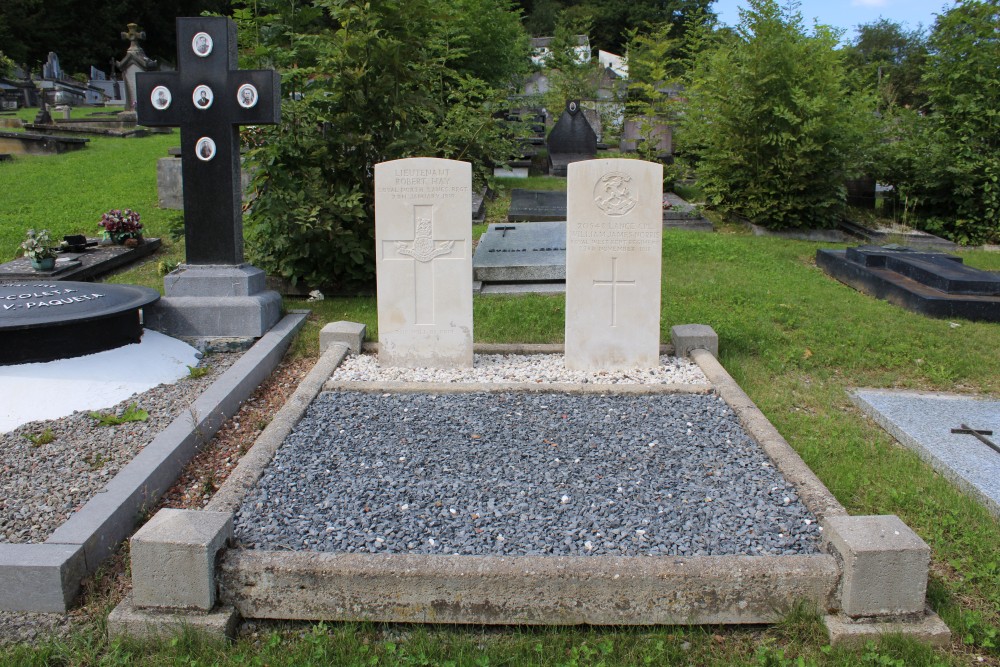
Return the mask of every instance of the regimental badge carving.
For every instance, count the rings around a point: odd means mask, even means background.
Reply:
[[[455,241],[443,241],[436,244],[432,238],[432,223],[429,217],[418,217],[416,221],[415,236],[412,244],[400,241],[394,243],[399,254],[409,256],[420,262],[428,262],[437,257],[448,254],[452,251]]]
[[[594,200],[598,207],[610,216],[622,216],[631,211],[637,203],[637,198],[630,185],[631,177],[621,172],[609,172],[599,179],[594,190]]]

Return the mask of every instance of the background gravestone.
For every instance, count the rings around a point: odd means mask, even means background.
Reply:
[[[581,109],[577,100],[567,102],[565,110],[550,133],[547,140],[549,168],[552,175],[564,177],[567,173],[567,166],[572,163],[593,158],[597,151],[597,136]]]
[[[387,366],[448,368],[471,367],[473,362],[472,261],[471,227],[469,223],[469,200],[471,189],[471,164],[463,162],[434,158],[409,158],[375,165],[376,255],[379,363]]]
[[[662,165],[632,159],[605,159],[576,163],[569,166],[566,260],[566,303],[565,364],[571,370],[601,370],[656,367],[659,363],[660,305],[662,246]]]
[[[179,126],[181,136],[186,255],[186,263],[164,279],[166,296],[151,312],[149,327],[177,336],[208,337],[260,337],[280,318],[281,296],[265,289],[265,275],[260,269],[244,264],[239,149],[239,125],[275,124],[280,121],[280,77],[272,70],[237,70],[236,25],[227,17],[177,18],[178,68],[176,72],[149,72],[136,74],[137,115],[140,123],[149,126]]]

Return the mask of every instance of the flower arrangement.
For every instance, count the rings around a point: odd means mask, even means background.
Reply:
[[[121,243],[130,238],[141,238],[142,223],[140,221],[140,214],[130,209],[121,210],[113,209],[102,215],[99,225],[104,228],[106,234],[117,243]]]
[[[25,240],[21,242],[20,247],[24,251],[24,255],[34,262],[56,257],[56,247],[53,245],[47,229],[43,229],[36,232],[34,229],[27,229]]]

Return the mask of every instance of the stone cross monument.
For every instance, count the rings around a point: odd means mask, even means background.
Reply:
[[[125,85],[126,109],[125,113],[134,113],[137,101],[136,82],[137,74],[159,68],[156,60],[149,58],[140,45],[139,41],[146,38],[146,34],[134,23],[129,23],[127,27],[129,31],[121,33],[121,38],[130,41],[130,45],[123,59],[114,63],[122,73],[123,81]]]
[[[177,18],[177,71],[139,73],[136,78],[138,123],[148,126],[180,126],[186,247],[186,263],[165,278],[166,296],[154,311],[152,327],[177,335],[200,337],[257,337],[267,331],[280,317],[280,295],[264,290],[264,272],[243,263],[243,247],[239,125],[277,124],[280,120],[280,76],[273,70],[238,70],[235,22],[223,17]]]

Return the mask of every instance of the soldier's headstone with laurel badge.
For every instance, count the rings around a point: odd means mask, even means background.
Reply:
[[[472,243],[468,209],[471,189],[471,164],[464,162],[434,158],[409,158],[378,164],[375,169],[376,256],[379,363],[385,366],[447,368],[471,367],[473,362],[472,278]]]
[[[565,364],[572,370],[606,370],[632,368],[652,368],[659,364],[662,233],[662,165],[631,159],[600,159],[569,164],[567,214]]]

